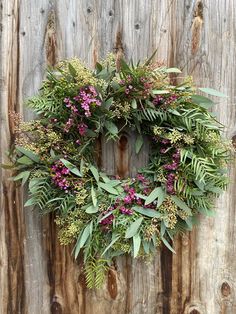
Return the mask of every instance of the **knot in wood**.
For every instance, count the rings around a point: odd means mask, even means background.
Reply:
[[[53,296],[51,307],[51,313],[54,314],[62,314],[63,312],[62,313],[62,308],[61,304],[57,302],[57,296]]]
[[[93,10],[92,7],[88,7],[87,9],[87,13],[90,14],[94,11]]]
[[[227,282],[223,282],[221,286],[221,293],[223,297],[227,297],[231,294],[231,290],[230,286]]]
[[[188,314],[201,314],[198,310],[194,309]]]
[[[118,293],[117,284],[116,275],[116,271],[112,269],[109,269],[108,274],[107,288],[111,298],[115,300]]]
[[[235,149],[236,149],[236,136],[235,134],[232,138],[232,143]]]
[[[196,5],[195,13],[195,17],[199,17],[202,21],[203,19],[203,5],[202,1],[198,1]]]
[[[119,143],[119,149],[122,151],[126,150],[128,141],[127,137],[124,135],[123,134],[120,138]]]

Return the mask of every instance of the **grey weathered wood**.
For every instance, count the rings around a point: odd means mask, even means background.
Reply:
[[[0,80],[1,102],[0,106],[1,128],[1,157],[3,161],[8,161],[3,151],[7,150],[13,138],[13,120],[8,114],[9,110],[15,110],[24,114],[25,119],[30,119],[33,115],[23,107],[23,100],[37,92],[44,74],[46,64],[53,65],[60,59],[78,56],[92,66],[101,57],[111,51],[135,60],[147,58],[157,47],[156,59],[165,61],[171,66],[177,66],[193,76],[198,86],[211,86],[224,92],[230,96],[227,101],[221,100],[215,108],[217,115],[223,123],[227,125],[226,134],[229,138],[236,136],[235,117],[235,72],[234,67],[236,59],[235,42],[236,29],[235,24],[236,7],[233,0],[219,1],[203,0],[147,0],[98,0],[31,0],[0,0],[0,18],[1,22],[0,37],[1,49]],[[7,179],[11,173],[1,170],[0,248],[0,314],[29,313],[35,314],[64,313],[68,314],[119,313],[227,314],[236,313],[235,287],[236,265],[234,261],[235,249],[235,198],[234,194],[235,170],[232,165],[230,169],[231,184],[228,190],[217,202],[217,218],[203,218],[199,227],[191,234],[177,239],[174,244],[177,254],[173,256],[166,250],[157,253],[156,257],[147,266],[142,260],[133,261],[129,258],[119,258],[110,272],[106,283],[100,291],[88,291],[85,286],[81,260],[75,263],[71,255],[71,249],[60,246],[57,240],[53,217],[40,218],[38,214],[22,207],[22,191]],[[133,153],[134,135],[129,133],[127,147],[123,149],[124,157],[120,157],[121,143],[115,144],[102,142],[102,152],[101,165],[109,172],[123,175],[134,174],[137,168],[147,162],[147,147],[137,159]]]
[[[178,313],[178,308],[182,308],[183,313],[236,313],[235,286],[236,265],[233,259],[236,248],[234,241],[235,235],[235,181],[236,175],[233,163],[229,170],[231,183],[228,191],[223,194],[216,203],[216,218],[200,218],[200,225],[191,236],[186,236],[178,242],[176,241],[177,254],[173,258],[172,271],[173,277],[171,305],[173,313]],[[210,86],[223,92],[229,96],[227,100],[216,98],[218,105],[213,109],[220,121],[226,125],[225,135],[230,139],[235,135],[235,82],[236,78],[235,71],[230,70],[234,67],[236,57],[235,36],[235,27],[236,9],[234,1],[174,1],[172,18],[173,24],[172,36],[174,45],[174,50],[170,60],[171,65],[178,65],[184,72],[192,75],[198,86]],[[182,296],[176,297],[179,291]]]

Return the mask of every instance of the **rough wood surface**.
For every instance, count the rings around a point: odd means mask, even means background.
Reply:
[[[215,108],[216,114],[227,127],[226,133],[229,138],[236,138],[235,115],[235,92],[236,72],[234,68],[236,61],[236,5],[234,0],[165,0],[30,0],[0,0],[0,82],[1,160],[7,162],[5,152],[13,141],[13,122],[8,112],[14,110],[22,113],[27,120],[33,115],[23,107],[23,100],[37,92],[44,74],[46,65],[54,65],[59,59],[76,56],[81,58],[92,66],[96,60],[111,51],[135,60],[144,59],[157,49],[156,59],[165,61],[171,66],[177,66],[193,76],[198,85],[219,89],[229,95],[227,102],[220,102]],[[236,276],[235,213],[235,171],[233,164],[230,169],[231,183],[230,188],[217,202],[217,218],[203,218],[198,228],[191,234],[178,239],[174,243],[177,254],[173,256],[168,250],[161,250],[149,264],[124,257],[117,259],[107,277],[107,282],[100,291],[87,291],[85,284],[81,262],[75,263],[71,255],[71,248],[66,249],[58,244],[53,216],[42,218],[35,212],[22,207],[23,192],[7,179],[11,172],[1,170],[0,247],[0,314],[92,314],[96,313],[133,314],[169,314],[236,314],[235,280]],[[116,145],[101,140],[101,165],[110,173],[116,173],[122,176],[135,173],[137,167],[147,162],[148,154],[147,146],[137,159],[132,153],[135,134],[127,132]]]

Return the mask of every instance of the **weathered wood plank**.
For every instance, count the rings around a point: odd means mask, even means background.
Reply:
[[[23,251],[24,227],[24,221],[22,212],[19,205],[22,198],[20,193],[13,183],[8,180],[9,176],[9,172],[1,169],[0,172],[1,177],[0,204],[0,275],[1,280],[0,299],[0,313],[24,313],[26,299],[25,295],[24,272],[24,255]],[[5,152],[8,150],[13,139],[13,134],[12,127],[14,122],[7,112],[18,109],[18,103],[17,99],[18,93],[18,63],[19,53],[17,44],[19,23],[18,8],[19,4],[18,1],[0,1],[0,12],[1,26],[0,33],[1,49],[0,80],[0,91],[1,107],[0,111],[1,131],[1,162],[6,163],[8,162]]]
[[[217,212],[215,218],[206,218],[200,219],[200,225],[191,236],[186,236],[175,242],[177,253],[173,258],[172,272],[173,276],[172,280],[171,313],[221,313],[236,313],[235,285],[236,265],[234,259],[236,246],[233,240],[235,236],[235,195],[234,191],[236,174],[233,166],[229,169],[231,184],[227,192],[220,197],[216,204]],[[173,47],[170,61],[171,65],[176,65],[183,69],[185,73],[190,73],[199,86],[211,86],[229,95],[228,99],[217,99],[218,105],[213,109],[222,123],[226,125],[226,134],[229,139],[235,135],[235,71],[230,71],[234,66],[236,57],[235,38],[235,25],[236,11],[235,2],[231,1],[175,1],[173,5],[172,18],[172,29]]]
[[[19,79],[17,84],[18,94],[19,111],[23,116],[26,121],[33,118],[32,112],[28,111],[24,104],[25,100],[37,92],[43,78],[47,60],[53,63],[53,56],[49,50],[53,44],[53,38],[51,6],[47,0],[41,0],[39,1],[27,1],[19,2],[18,16],[19,20],[18,39],[18,49],[19,53],[18,64]],[[21,207],[24,215],[25,224],[24,253],[25,288],[26,300],[25,313],[50,313],[50,305],[52,301],[49,296],[50,288],[49,282],[50,280],[49,275],[48,258],[45,252],[45,248],[42,243],[46,235],[47,230],[42,222],[42,219],[36,210]]]
[[[135,60],[147,58],[157,47],[156,59],[168,61],[169,65],[178,66],[188,73],[193,75],[197,85],[212,86],[230,95],[226,106],[222,102],[214,109],[222,122],[228,126],[226,134],[229,138],[236,136],[235,121],[235,71],[232,71],[236,58],[235,43],[235,22],[236,8],[233,0],[222,1],[170,0],[166,1],[124,0],[97,1],[93,0],[80,1],[72,0],[37,0],[32,1],[2,0],[0,4],[1,38],[0,90],[1,94],[1,159],[6,162],[4,152],[12,141],[13,133],[13,122],[7,111],[13,109],[24,114],[25,119],[30,119],[33,115],[23,107],[23,100],[36,92],[41,83],[46,64],[53,65],[60,59],[75,56],[79,57],[92,66],[96,60],[111,51]],[[7,178],[11,174],[1,170],[0,257],[0,313],[44,313],[79,313],[83,314],[104,313],[169,313],[232,314],[236,312],[235,295],[235,282],[236,268],[233,257],[235,253],[235,245],[233,240],[235,236],[235,199],[234,194],[235,170],[232,166],[230,170],[232,184],[229,189],[217,202],[217,218],[202,219],[200,227],[190,235],[185,236],[175,241],[176,255],[172,256],[169,251],[163,250],[147,266],[142,260],[133,261],[129,258],[120,258],[115,261],[114,269],[109,272],[106,284],[100,291],[88,291],[85,286],[84,276],[82,272],[82,262],[75,263],[71,254],[71,249],[60,246],[57,240],[53,217],[41,219],[38,214],[22,207],[22,195]],[[136,172],[136,168],[147,162],[147,148],[133,166],[133,153],[134,135],[128,135],[128,142],[123,138],[120,143],[106,145],[102,140],[102,151],[101,164],[108,172],[125,176]]]

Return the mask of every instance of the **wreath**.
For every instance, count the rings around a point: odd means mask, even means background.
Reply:
[[[191,77],[178,77],[178,84],[172,84],[181,71],[176,68],[167,68],[164,64],[155,63],[150,59],[142,64],[127,63],[122,59],[117,62],[112,54],[97,64],[93,71],[76,58],[62,61],[54,68],[49,70],[38,95],[29,99],[27,103],[39,116],[34,121],[24,122],[18,114],[14,113],[15,127],[15,144],[10,156],[17,173],[13,180],[22,180],[22,184],[28,182],[29,196],[25,206],[37,206],[41,213],[55,212],[55,222],[59,229],[58,234],[61,245],[75,244],[74,253],[76,259],[82,249],[84,261],[84,268],[88,287],[100,287],[104,280],[108,267],[112,265],[112,258],[128,253],[133,257],[148,257],[154,254],[158,246],[162,243],[174,252],[171,243],[175,234],[191,230],[199,215],[214,216],[214,198],[226,188],[228,180],[226,167],[231,155],[231,144],[223,139],[221,135],[222,126],[208,110],[213,105],[213,101],[201,95],[197,95],[197,89],[193,86]],[[134,131],[136,135],[135,152],[139,156],[145,139],[150,143],[151,151],[148,165],[139,170],[135,177],[122,178],[109,176],[99,168],[97,143],[101,134],[109,141],[117,141],[125,128]],[[200,91],[216,96],[225,96],[211,88],[199,88]]]

